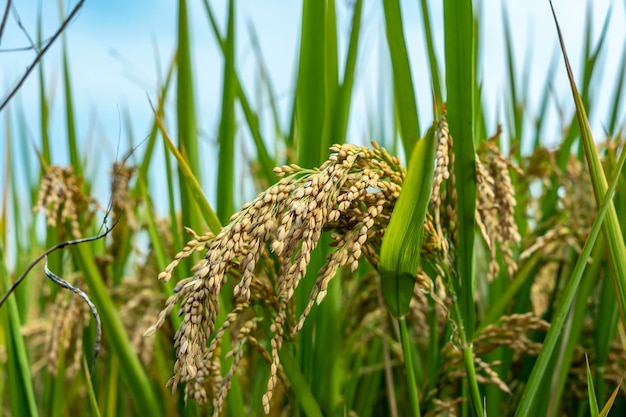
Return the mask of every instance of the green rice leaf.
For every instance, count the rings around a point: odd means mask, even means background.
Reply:
[[[352,94],[360,35],[361,20],[363,4],[363,0],[356,0],[354,7],[348,49],[345,62],[343,78],[337,94],[337,102],[333,120],[333,128],[331,137],[335,141],[343,143],[345,140],[351,106]]]
[[[325,120],[327,99],[326,79],[327,71],[325,65],[326,56],[325,45],[327,3],[316,0],[303,0],[300,51],[295,102],[295,133],[297,140],[296,148],[298,165],[305,167],[319,166],[322,159],[320,140],[323,136]],[[297,342],[298,350],[297,360],[306,381],[315,389],[313,381],[320,375],[315,359],[316,347],[314,333],[317,321],[315,316],[311,321],[313,325],[305,326],[299,334]],[[322,266],[324,261],[323,247],[319,248],[311,253],[307,274],[295,291],[296,314],[303,311],[315,279],[312,278]],[[322,375],[326,377],[326,369]]]
[[[595,393],[592,374],[589,366],[589,362],[587,354],[585,354],[587,388],[591,417],[599,417],[599,410]]]
[[[541,383],[545,379],[549,365],[550,359],[554,353],[571,306],[578,288],[591,252],[607,214],[613,206],[612,200],[626,159],[626,152],[621,153],[615,177],[603,197],[602,203],[594,220],[588,237],[560,299],[556,310],[553,316],[550,328],[543,343],[541,352],[534,366],[515,415],[520,416],[530,415],[538,394]]]
[[[87,393],[88,400],[90,407],[92,416],[97,417],[101,416],[97,401],[96,396],[89,372],[86,356],[83,356],[81,364],[83,369],[83,376],[84,376]]]
[[[599,415],[601,417],[607,417],[621,388],[622,381],[620,381],[620,384],[618,384],[604,406]]]
[[[7,370],[8,378],[7,383],[9,387],[9,399],[10,409],[16,412],[16,416],[38,416],[37,403],[30,371],[30,367],[26,345],[24,338],[21,332],[22,325],[15,295],[7,299],[7,310],[0,315],[5,331],[3,331],[6,341],[7,359],[8,363]],[[1,293],[4,294],[11,285],[8,272],[2,264],[0,267]],[[2,246],[0,243],[0,259],[5,259],[5,254]]]
[[[434,176],[436,145],[436,128],[432,126],[423,139],[419,140],[413,150],[403,187],[383,238],[378,268],[381,275],[381,284],[385,303],[395,318],[399,318],[407,314],[415,283],[415,277],[420,266],[420,257],[424,225]]]
[[[178,161],[179,169],[191,192],[194,200],[200,209],[206,223],[214,234],[217,235],[221,229],[221,224],[219,219],[206,199],[199,183],[185,159],[181,153],[172,142],[155,109],[153,108],[154,115],[165,141],[166,146]]]
[[[323,134],[323,130],[326,100],[325,94],[326,90],[325,85],[325,29],[326,2],[321,2],[317,0],[304,0],[303,4],[300,55],[297,90],[296,107],[297,134],[298,138],[297,148],[299,165],[307,167],[317,166],[321,160],[321,152],[320,139]]]
[[[144,189],[147,189],[148,183],[148,172],[152,162],[157,136],[159,129],[157,122],[154,120],[151,127],[149,136],[147,140],[146,149],[141,163],[138,169],[138,179],[133,193],[136,195],[142,194]],[[157,113],[163,121],[163,109],[169,90],[175,66],[175,59],[173,58],[169,64],[165,79],[159,89],[158,94]]]
[[[428,55],[431,81],[433,90],[434,100],[434,112],[436,113],[443,103],[440,66],[435,51],[434,41],[433,37],[434,33],[431,27],[430,17],[430,13],[427,0],[420,0],[420,9],[422,16],[423,25],[426,44]]]
[[[46,95],[46,87],[44,75],[44,66],[42,62],[38,66],[39,96],[40,104],[39,108],[40,114],[40,130],[42,146],[43,159],[48,166],[51,162],[51,155],[49,135],[48,131],[49,127],[49,108],[48,99]],[[43,43],[41,9],[38,14],[37,26],[38,30],[38,41],[40,45]]]
[[[623,77],[618,77],[617,84],[613,89],[614,95],[611,101],[611,113],[608,124],[608,131],[611,136],[616,136],[618,129],[618,121],[620,105],[623,101],[623,96],[625,81],[626,77],[622,76]],[[626,74],[626,45],[625,43],[622,53],[621,63],[617,73],[620,74]]]
[[[607,181],[591,131],[582,98],[578,92],[570,66],[565,47],[556,16],[553,9],[554,17],[573,97],[576,107],[576,113],[581,133],[584,150],[593,186],[596,203],[600,206],[607,193]],[[626,323],[626,256],[626,247],[614,204],[610,201],[606,221],[603,227],[603,234],[608,249],[613,281],[620,312],[622,323]],[[620,176],[621,167],[617,172],[616,178]]]
[[[217,194],[217,213],[220,220],[223,224],[227,223],[229,218],[235,212],[234,193],[236,188],[235,181],[235,90],[235,64],[234,11],[234,0],[230,0],[228,10],[228,25],[224,51],[224,71],[223,90],[221,112],[222,112],[218,138],[219,144]]]
[[[261,166],[263,174],[269,183],[275,182],[275,176],[273,170],[275,163],[269,154],[259,127],[259,119],[257,113],[255,113],[250,105],[247,95],[240,81],[235,67],[233,67],[233,74],[235,86],[235,91],[241,105],[246,121],[254,142],[257,153],[257,157]],[[203,4],[213,32],[214,36],[217,40],[223,54],[226,54],[226,41],[220,35],[215,16],[211,7],[207,0],[203,0]],[[275,110],[274,97],[270,93],[270,98],[272,105],[272,109]],[[253,50],[255,50],[254,36],[251,36],[253,40]]]
[[[177,135],[180,154],[185,158],[186,164],[196,178],[200,178],[199,153],[193,76],[191,56],[190,35],[187,0],[179,0],[178,5],[178,28],[177,73]],[[194,199],[189,194],[194,192],[190,188],[179,164],[179,182],[181,203],[182,223],[187,226],[194,228],[199,226],[198,207],[193,203]],[[186,262],[187,266],[191,267],[191,261]]]
[[[393,70],[394,100],[401,138],[406,156],[411,155],[413,147],[420,136],[420,130],[415,92],[404,34],[399,0],[383,0],[386,34]]]
[[[456,258],[458,277],[454,282],[459,299],[467,339],[471,340],[474,327],[474,297],[475,279],[474,236],[476,197],[476,174],[474,130],[474,97],[474,70],[472,48],[473,31],[472,2],[446,0],[444,4],[447,104],[447,117],[450,133],[453,138],[453,151],[455,156],[454,171],[456,179],[458,230],[457,254]]]
[[[66,119],[68,144],[71,164],[76,175],[83,177],[83,169],[81,160],[79,156],[78,144],[77,143],[73,99],[72,95],[71,78],[70,76],[66,42],[64,37],[63,42],[63,54],[62,58],[63,62],[63,84],[65,96],[65,113]]]
[[[474,24],[472,0],[457,1],[444,0],[444,28],[446,68],[447,114],[450,134],[453,139],[454,166],[458,238],[456,242],[455,266],[456,274],[452,280],[458,299],[453,311],[459,330],[458,334],[463,352],[464,364],[467,378],[464,382],[471,401],[471,405],[476,415],[483,416],[483,401],[479,388],[474,363],[472,343],[475,324],[475,307],[474,300],[476,281],[474,240],[475,236],[476,186],[476,155],[475,151],[476,129],[475,95],[479,93],[475,77],[475,57],[477,53],[477,45],[474,41]]]
[[[333,120],[336,116],[336,111],[339,86],[339,80],[337,34],[337,20],[334,0],[327,0],[326,4],[324,18],[324,58],[323,62],[324,80],[324,99],[323,128],[322,135],[317,146],[320,146],[320,156],[325,156],[329,147],[334,143],[345,141],[345,138],[336,138],[332,136]]]

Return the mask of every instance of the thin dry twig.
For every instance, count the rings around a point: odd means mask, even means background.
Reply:
[[[0,26],[0,44],[8,18],[9,11],[11,7],[11,0],[7,0],[6,6],[5,9]]]
[[[83,5],[86,0],[80,0],[74,7],[66,19],[64,20],[56,31],[46,43],[44,47],[38,52],[32,63],[28,66],[23,75],[16,84],[2,101],[0,104],[0,113],[8,103],[22,86],[30,74],[45,54],[55,42],[76,15]],[[2,27],[5,23],[5,17],[3,17]]]
[[[90,309],[96,323],[96,339],[94,345],[94,351],[90,371],[92,374],[97,357],[101,347],[102,329],[100,316],[95,306],[86,293],[70,284],[62,278],[50,271],[48,267],[47,256],[45,256],[44,272],[48,278],[63,288],[70,290],[82,298]]]
[[[105,231],[97,235],[84,238],[61,242],[46,250],[33,261],[24,271],[0,300],[0,309],[9,296],[10,296],[26,277],[29,272],[42,260],[55,251],[64,247],[98,240],[108,235],[118,223],[121,217],[118,217],[109,229],[108,226]],[[105,222],[108,215],[105,217]]]

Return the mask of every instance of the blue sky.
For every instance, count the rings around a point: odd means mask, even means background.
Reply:
[[[163,72],[173,54],[176,37],[177,2],[162,0],[109,1],[101,2],[87,0],[77,18],[66,33],[77,114],[78,133],[92,173],[98,173],[102,185],[109,165],[114,159],[119,138],[122,155],[129,148],[121,114],[129,110],[136,141],[148,133],[151,112],[147,97],[155,100],[160,68]],[[486,103],[494,111],[486,116],[493,131],[497,122],[504,122],[503,112],[499,109],[507,89],[501,8],[506,5],[511,21],[516,63],[520,71],[531,60],[530,113],[536,112],[536,105],[550,61],[556,52],[556,35],[547,0],[484,0],[478,8],[482,16],[482,58],[480,70],[484,85]],[[236,63],[250,97],[258,97],[257,66],[250,45],[249,24],[254,27],[259,36],[262,52],[285,116],[290,103],[299,41],[301,2],[286,0],[238,0],[236,15],[237,40]],[[391,119],[391,85],[384,81],[391,70],[386,55],[381,1],[365,0],[362,37],[354,99],[348,135],[350,142],[365,144],[371,140],[370,129],[374,118]],[[200,0],[188,0],[192,18],[193,61],[199,124],[206,164],[203,168],[204,184],[213,184],[215,172],[212,155],[216,154],[215,140],[218,126],[223,63]],[[612,83],[597,85],[600,106],[590,117],[597,137],[603,137],[602,126],[606,119],[602,103],[609,100],[626,37],[626,14],[624,1],[596,0],[593,4],[594,34],[597,38],[608,9],[612,9],[602,77]],[[423,127],[429,124],[430,83],[417,1],[402,1],[404,23]],[[65,144],[60,56],[61,50],[59,42],[44,59],[46,81],[52,103],[51,114],[52,155],[54,163],[65,164],[68,160]],[[555,4],[575,72],[580,74],[583,30],[588,0],[556,0]],[[50,35],[60,20],[56,1],[15,0],[14,5],[30,35],[36,37],[37,10],[41,6],[45,34]],[[568,119],[573,107],[562,65],[559,60],[559,69],[554,80],[554,103],[548,115],[550,121],[545,137],[546,143],[554,145],[561,125],[555,108],[562,107]],[[0,55],[0,92],[8,91],[34,55],[30,52],[5,52]],[[35,72],[20,92],[18,99],[25,111],[29,141],[38,139],[38,86]],[[341,63],[349,28],[350,0],[337,0]],[[29,43],[11,15],[0,49],[25,46]],[[441,61],[443,41],[441,1],[432,1],[431,11]],[[209,1],[224,27],[227,1]],[[5,138],[6,114],[0,114],[0,138]],[[263,100],[254,107],[268,109]],[[100,196],[105,199],[107,189],[103,185]],[[246,129],[240,129],[240,137],[246,137]],[[206,189],[211,200],[215,190]],[[0,182],[5,173],[0,169]],[[2,145],[0,160],[4,160]]]

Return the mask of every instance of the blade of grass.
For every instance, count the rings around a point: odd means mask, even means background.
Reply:
[[[258,158],[265,178],[269,184],[275,183],[275,176],[273,169],[275,164],[274,160],[270,157],[260,130],[257,114],[253,111],[246,94],[242,86],[235,68],[233,68],[234,74],[233,73],[236,93],[245,116],[247,124],[255,144]],[[226,41],[221,37],[214,14],[208,0],[203,0],[203,4],[214,35],[224,55],[226,49]]]
[[[163,124],[156,111],[153,106],[153,113],[165,142],[166,146],[172,154],[176,157],[181,175],[190,191],[194,202],[200,207],[200,211],[206,223],[214,234],[217,235],[221,228],[220,220],[209,204],[196,177],[193,173],[186,160],[171,140]]]
[[[413,147],[420,136],[420,128],[414,87],[404,33],[400,4],[399,0],[383,0],[386,36],[393,70],[394,102],[401,137],[406,157],[412,154]]]
[[[143,189],[147,188],[148,180],[148,172],[151,164],[157,137],[159,130],[156,120],[151,123],[152,124],[146,146],[146,149],[141,163],[138,170],[137,180],[134,191],[135,196],[141,194]],[[163,120],[163,106],[166,101],[175,66],[175,56],[170,62],[165,79],[160,87],[158,93],[157,112]]]
[[[11,387],[9,394],[10,409],[14,412],[16,416],[31,416],[35,417],[39,415],[36,398],[31,376],[27,350],[21,330],[22,326],[20,315],[15,297],[9,297],[7,300],[7,307],[6,311],[1,313],[5,318],[3,327],[7,329],[8,341],[7,346],[8,380],[7,385]],[[3,263],[0,267],[0,278],[2,281],[2,293],[12,286],[6,268]],[[0,259],[5,259],[5,253],[1,244],[0,247]]]
[[[297,132],[298,140],[297,146],[299,163],[303,166],[310,167],[318,165],[321,159],[321,150],[319,141],[323,133],[326,100],[325,93],[325,46],[324,41],[326,34],[324,30],[326,11],[325,3],[314,0],[304,0],[303,4],[299,70],[298,75],[296,113]]]
[[[552,10],[567,71],[573,98],[576,105],[576,113],[582,136],[582,140],[596,200],[598,207],[606,195],[607,182],[591,131],[582,99],[577,89],[569,63],[564,43],[554,9]],[[612,276],[616,294],[616,298],[619,306],[622,323],[626,324],[626,258],[622,255],[626,252],[626,248],[614,204],[610,202],[606,222],[603,228],[603,235],[609,251],[609,259],[612,271]],[[622,172],[620,167],[617,172]]]
[[[583,77],[579,95],[586,112],[591,112],[592,96],[591,84],[593,79],[594,71],[597,65],[608,30],[608,25],[612,14],[610,10],[608,11],[604,21],[603,27],[600,33],[600,36],[594,49],[592,49],[593,15],[593,8],[591,3],[587,3],[587,8],[585,30],[585,39],[583,53],[584,60],[583,64]],[[582,160],[584,153],[584,139],[579,143],[578,152],[578,157]]]
[[[76,135],[75,116],[74,106],[72,94],[72,88],[68,57],[66,37],[63,37],[62,59],[63,65],[63,83],[65,98],[65,109],[67,136],[70,160],[73,169],[75,174],[80,177],[83,177],[83,170],[82,163],[80,159]]]
[[[295,125],[297,157],[298,165],[311,168],[319,165],[322,159],[320,141],[324,132],[326,96],[325,43],[326,3],[315,0],[304,0],[302,9],[301,39],[295,103]],[[316,348],[314,337],[317,309],[297,337],[297,359],[306,381],[315,389],[314,379],[319,372],[314,365]],[[324,260],[324,255],[321,246],[312,252],[306,275],[295,291],[296,314],[302,313],[315,280],[311,276],[316,275]],[[326,414],[332,411],[326,408]],[[332,287],[329,291],[334,292]]]
[[[230,0],[228,7],[228,17],[227,32],[224,44],[224,73],[222,104],[221,110],[222,112],[218,137],[219,143],[217,197],[217,214],[222,223],[227,223],[230,217],[235,211],[235,147],[235,23],[235,0]],[[245,415],[243,400],[239,378],[236,373],[232,380],[229,395],[227,399],[229,411],[234,415]],[[224,339],[225,350],[230,348],[229,334]],[[223,298],[225,308],[231,310],[231,301]],[[227,292],[231,292],[232,282],[224,285]],[[223,310],[220,314],[224,314]]]
[[[5,138],[6,138],[4,146],[4,166],[1,202],[0,209],[0,245],[6,246],[7,236],[7,228],[8,206],[11,177],[11,151],[12,129],[10,109],[5,112]],[[17,236],[16,234],[16,239],[20,239]]]
[[[398,319],[400,327],[401,341],[404,356],[405,370],[407,381],[407,389],[412,412],[412,415],[419,417],[421,416],[418,398],[418,391],[415,379],[415,372],[413,366],[413,361],[411,357],[411,346],[412,344],[409,338],[405,316]]]
[[[338,88],[336,109],[334,113],[333,122],[333,127],[331,136],[332,140],[341,143],[345,142],[351,106],[355,72],[359,45],[363,0],[357,0],[354,4],[349,44],[344,67],[344,72],[341,85]]]
[[[329,415],[338,413],[341,402],[341,387],[342,377],[341,344],[336,342],[342,339],[343,331],[342,322],[336,318],[342,313],[342,272],[338,271],[329,286],[326,301],[317,308],[315,319],[314,332],[315,348],[313,354],[313,360],[316,365],[313,370],[311,387],[321,408]],[[340,107],[342,99],[349,99],[350,91],[344,91],[348,96],[342,98],[343,90],[339,84],[339,76],[337,44],[337,20],[334,0],[329,0],[326,5],[324,27],[324,91],[325,112],[323,116],[323,129],[320,144],[320,158],[325,160],[329,147],[334,143],[345,143],[345,131],[343,136],[334,136],[335,128],[340,124],[347,125],[347,109]],[[324,234],[321,238],[321,244],[311,273],[315,273],[321,268],[331,243],[331,237]],[[347,52],[356,53],[353,48]],[[352,70],[347,66],[346,71]]]
[[[100,412],[97,401],[93,386],[89,372],[88,364],[87,363],[86,356],[83,356],[82,361],[82,367],[84,371],[83,375],[84,377],[85,383],[87,390],[87,396],[91,411],[91,415],[94,417],[100,417]]]
[[[474,99],[475,87],[474,42],[474,25],[472,0],[459,1],[444,0],[444,21],[446,72],[447,110],[450,133],[453,138],[454,168],[458,226],[458,237],[455,262],[457,275],[452,279],[458,300],[454,308],[459,327],[459,334],[468,381],[473,409],[476,415],[481,417],[484,413],[474,367],[472,344],[475,322],[474,294],[475,290],[474,221],[476,202],[475,122]]]
[[[622,382],[621,380],[620,382],[615,389],[600,413],[600,417],[607,417],[613,405],[616,398],[620,391],[620,390]]]
[[[272,81],[269,75],[268,69],[264,59],[258,35],[252,21],[247,25],[251,46],[257,62],[260,80],[268,97],[270,110],[271,112],[275,136],[284,140],[285,135],[283,131],[278,108],[276,91]],[[275,145],[282,141],[279,140],[275,141]]]
[[[199,156],[193,76],[191,57],[189,20],[187,6],[187,0],[179,0],[178,6],[177,73],[177,98],[178,144],[180,153],[184,158],[190,171],[196,178],[200,178]],[[179,188],[181,200],[182,224],[196,229],[200,226],[198,209],[190,195],[193,191],[189,190],[187,179],[179,164]],[[185,261],[188,271],[193,265],[193,259],[189,259]]]
[[[550,62],[543,86],[541,98],[539,100],[539,107],[535,121],[535,133],[532,150],[536,150],[541,144],[540,139],[542,135],[543,126],[548,117],[544,116],[547,112],[552,84],[555,76],[558,62],[558,55],[554,54]]]
[[[602,401],[606,398],[607,392],[607,385],[604,377],[607,363],[612,342],[615,338],[618,327],[619,317],[618,307],[615,300],[614,288],[607,269],[602,280],[598,302],[598,310],[595,317],[596,323],[602,323],[602,326],[596,326],[594,339],[597,389],[598,398]],[[606,263],[606,250],[603,257]],[[617,190],[616,194],[620,193]]]
[[[550,404],[549,415],[553,415],[560,405],[563,392],[567,383],[571,379],[570,370],[576,348],[579,344],[584,325],[585,318],[588,314],[588,301],[593,296],[595,287],[602,268],[606,263],[606,259],[602,256],[606,249],[602,238],[596,244],[592,251],[591,258],[591,262],[587,267],[583,275],[574,303],[567,326],[568,330],[564,335],[561,342],[561,349],[554,354],[553,361],[556,365],[553,371],[552,385],[550,389]]]
[[[608,130],[609,134],[613,137],[617,134],[617,124],[620,107],[623,102],[622,98],[623,96],[625,80],[626,77],[618,77],[617,84],[614,89],[614,95],[611,101],[611,113],[608,124]],[[626,74],[626,44],[622,52],[622,57],[620,66],[618,70],[618,74]]]
[[[592,374],[589,366],[589,362],[587,354],[585,354],[586,373],[587,385],[588,397],[591,417],[599,417],[599,408],[597,402],[593,380]]]
[[[555,350],[568,313],[583,275],[588,259],[610,207],[614,207],[611,203],[620,175],[616,175],[605,194],[582,251],[579,256],[573,271],[564,290],[552,319],[551,325],[544,341],[543,346],[531,373],[515,415],[520,416],[529,416],[540,386],[545,377],[549,362]],[[626,157],[626,152],[621,153],[617,173],[622,171]]]
[[[333,120],[335,114],[339,85],[337,46],[337,36],[335,4],[335,0],[327,0],[324,15],[324,35],[323,39],[324,53],[323,69],[324,73],[323,79],[324,83],[324,107],[322,135],[318,143],[320,159],[319,163],[324,159],[329,147],[336,141],[342,141],[343,138],[332,138]]]
[[[42,147],[40,156],[42,161],[41,165],[40,176],[42,176],[45,169],[52,164],[52,160],[49,131],[50,124],[49,117],[50,119],[49,99],[46,93],[45,73],[43,63],[40,63],[38,67],[39,77],[40,123],[40,131]],[[60,273],[63,271],[63,263],[61,258],[61,254],[53,253],[49,259],[51,267]],[[46,226],[46,247],[50,247],[56,243],[57,237],[53,228]],[[43,41],[41,9],[38,14],[38,43],[41,45]],[[51,298],[55,296],[58,290],[55,285],[50,285]]]
[[[40,104],[39,108],[40,114],[40,132],[42,144],[42,152],[44,161],[49,165],[51,162],[51,155],[48,128],[49,130],[49,111],[48,100],[46,96],[45,72],[43,63],[39,63],[38,68],[39,90],[39,98]],[[43,41],[42,36],[42,23],[41,8],[38,13],[38,19],[37,23],[38,31],[38,43],[41,45]]]
[[[507,8],[504,2],[502,10],[502,19],[505,38],[505,49],[506,53],[508,97],[509,99],[508,104],[507,119],[509,122],[508,130],[511,141],[511,148],[518,152],[518,157],[521,152],[522,126],[522,113],[523,107],[520,101],[517,91],[517,82],[516,65],[514,61],[514,49],[511,32],[511,27]]]
[[[224,44],[224,55],[223,90],[221,112],[222,112],[218,138],[219,144],[217,194],[217,216],[223,224],[227,223],[230,217],[235,211],[234,193],[235,189],[235,107],[235,69],[234,0],[230,0],[228,4],[228,18],[227,33]]]
[[[591,102],[591,85],[595,69],[597,68],[598,60],[600,58],[603,47],[607,37],[609,24],[612,14],[610,5],[605,18],[596,46],[592,49],[591,45],[592,41],[594,9],[592,3],[588,3],[586,15],[587,20],[586,24],[584,50],[582,55],[585,59],[583,67],[583,80],[581,86],[580,95],[587,110]]]
[[[436,113],[443,103],[442,92],[440,66],[435,51],[433,35],[433,31],[431,27],[430,19],[430,13],[427,0],[420,0],[420,8],[422,19],[425,40],[428,54],[431,82],[434,98],[434,113]]]
[[[458,232],[457,263],[459,279],[455,281],[462,308],[462,312],[468,339],[471,340],[474,323],[474,307],[473,298],[475,283],[474,246],[474,219],[476,195],[476,176],[473,119],[473,79],[472,46],[473,26],[471,1],[454,2],[446,0],[444,6],[446,53],[446,80],[448,96],[447,100],[448,120],[450,133],[453,137],[454,167],[457,201]]]

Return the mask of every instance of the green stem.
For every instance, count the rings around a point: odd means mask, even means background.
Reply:
[[[464,365],[466,370],[468,386],[473,407],[476,416],[480,417],[484,416],[484,412],[474,364],[473,349],[472,345],[468,343],[458,302],[455,301],[453,310],[456,316],[456,320],[458,328],[458,335],[462,346]]]
[[[415,375],[413,367],[410,340],[409,340],[405,317],[400,317],[398,321],[400,325],[400,330],[402,347],[405,363],[405,368],[408,386],[408,390],[411,407],[413,416],[421,417],[418,396],[417,385],[415,379]]]
[[[463,348],[463,357],[467,375],[468,375],[468,379],[470,394],[476,415],[480,417],[484,416],[481,397],[478,385],[474,363],[473,351],[473,347],[471,345]]]

